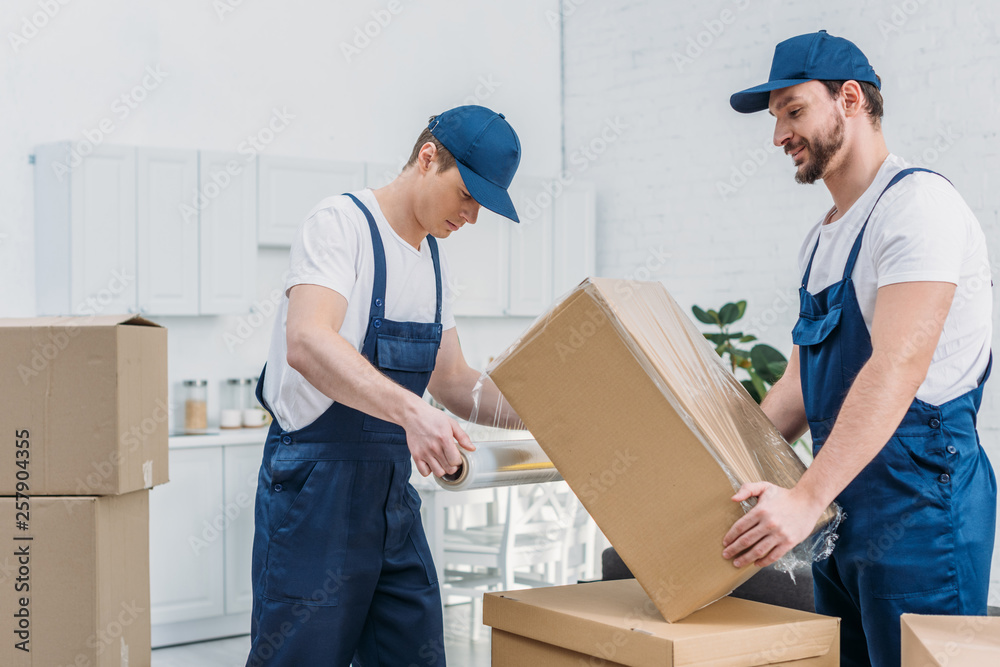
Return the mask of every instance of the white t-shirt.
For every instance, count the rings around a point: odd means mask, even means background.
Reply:
[[[313,422],[332,405],[333,401],[317,389],[287,363],[286,327],[289,288],[301,284],[319,285],[335,291],[347,299],[348,305],[340,335],[360,351],[367,331],[374,279],[374,256],[370,229],[364,214],[350,198],[340,195],[324,199],[309,213],[291,248],[290,263],[274,327],[263,387],[264,397],[284,430],[297,430]],[[366,189],[353,193],[371,212],[379,229],[386,259],[385,317],[390,320],[405,322],[433,322],[435,318],[436,292],[433,262],[428,241],[421,241],[419,251],[399,236],[385,218],[372,191]],[[444,331],[456,326],[451,306],[448,265],[439,242],[443,289],[442,322]]]
[[[915,396],[925,402],[938,406],[975,388],[989,361],[992,327],[992,287],[985,237],[977,219],[955,188],[941,176],[918,171],[905,177],[882,196],[868,224],[852,276],[861,312],[870,334],[878,288],[890,284],[919,281],[950,282],[958,287],[927,375]],[[800,276],[804,274],[818,235],[820,239],[807,288],[813,295],[841,279],[852,245],[880,193],[899,170],[912,166],[893,154],[888,156],[870,187],[839,220],[823,226],[826,215],[810,230],[799,252]]]

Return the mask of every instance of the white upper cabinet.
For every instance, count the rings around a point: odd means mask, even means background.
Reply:
[[[35,157],[36,290],[39,315],[89,314],[135,312],[137,304],[136,277],[136,148],[99,145],[83,157],[67,142],[38,147]]]
[[[198,200],[198,171],[197,152],[188,150],[139,148],[137,156],[138,185],[137,192],[137,255],[139,312],[163,315],[189,315],[199,313],[199,217],[189,212]]]
[[[460,316],[538,316],[550,307],[553,301],[595,271],[595,236],[594,189],[589,183],[563,186],[539,178],[519,177],[511,187],[510,193],[521,222],[516,223],[482,208],[476,226],[467,225],[447,239],[443,244],[448,254],[455,297],[454,312]]]
[[[259,204],[258,243],[263,246],[290,246],[299,227],[311,209],[325,198],[365,188],[366,176],[365,163],[359,163],[262,155],[258,158]]]
[[[201,151],[199,155],[200,193],[195,211],[200,215],[200,313],[205,314],[243,314],[249,311],[255,295],[257,264],[257,181],[256,165],[239,154]]]

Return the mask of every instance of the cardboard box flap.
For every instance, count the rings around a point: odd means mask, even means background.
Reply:
[[[738,506],[729,498],[744,482],[767,481],[789,488],[794,485],[806,468],[710,345],[660,283],[591,278],[581,284],[543,316],[488,369],[488,373],[668,621],[677,620],[732,591],[757,570],[752,566],[739,571],[721,556],[722,537],[750,505]],[[840,510],[832,506],[823,516],[813,537],[782,560],[788,569],[804,566],[831,548]]]
[[[161,325],[157,324],[138,315],[130,314],[107,314],[105,315],[71,316],[52,316],[29,318],[0,318],[0,327],[42,328],[61,327],[105,327],[122,325],[135,326],[143,326],[161,328]]]
[[[484,623],[494,628],[587,655],[622,664],[643,667],[654,665],[695,666],[718,665],[767,665],[827,655],[839,641],[839,619],[732,598],[724,598],[676,623],[666,623],[635,580],[614,581],[488,594],[484,598]]]
[[[900,618],[901,632],[902,665],[965,667],[979,667],[985,665],[1000,665],[1000,617],[956,616],[944,616],[904,614]]]

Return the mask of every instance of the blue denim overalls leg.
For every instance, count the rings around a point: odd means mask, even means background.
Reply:
[[[249,666],[288,667],[346,667],[352,663],[365,667],[397,667],[411,664],[445,666],[442,611],[437,575],[419,516],[420,499],[409,482],[411,464],[404,429],[336,402],[315,421],[302,429],[287,432],[274,419],[267,437],[257,491],[252,575],[254,596]],[[436,283],[436,314],[434,323],[396,322],[385,318],[386,262],[380,234],[369,209],[349,194],[366,216],[374,245],[375,273],[368,328],[360,353],[384,374],[416,394],[422,395],[433,371],[441,339],[442,282],[436,239],[426,237],[433,259]],[[256,395],[268,410],[262,396],[263,372]]]
[[[976,431],[976,419],[989,366],[975,389],[939,406],[915,398],[889,442],[837,498],[847,513],[832,557],[813,565],[816,606],[818,613],[841,617],[841,665],[899,666],[900,662],[900,613],[985,615],[995,528],[996,480]],[[820,451],[835,422],[847,392],[872,353],[871,339],[859,307],[851,277],[868,220],[855,240],[841,280],[814,295],[806,291],[816,249],[814,249],[800,289],[800,316],[793,331],[793,341],[799,346],[801,385],[815,453]],[[911,172],[929,170],[906,169],[894,176],[882,194]]]

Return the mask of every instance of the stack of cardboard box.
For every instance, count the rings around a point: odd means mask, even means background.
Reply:
[[[0,663],[6,667],[103,666],[150,665],[149,530],[148,488],[168,481],[167,330],[139,317],[110,316],[0,319],[0,453]]]
[[[767,481],[789,487],[800,477],[805,467],[661,284],[591,278],[539,319],[489,370],[491,376],[637,579],[486,595],[483,621],[494,628],[494,665],[546,664],[659,665],[836,665],[839,660],[839,619],[723,597],[758,570],[754,565],[739,570],[722,557],[722,537],[747,509],[729,499],[742,482]],[[803,566],[829,545],[830,529],[839,517],[832,507],[817,526],[817,536],[799,560]]]

